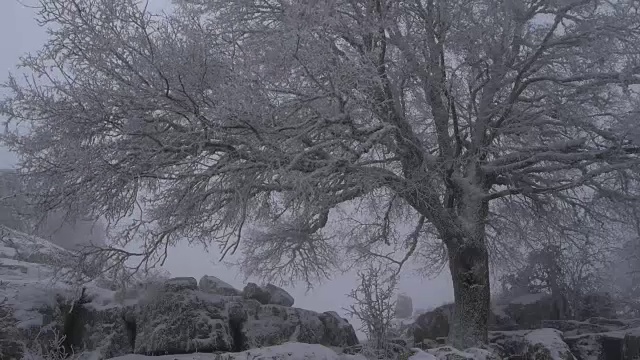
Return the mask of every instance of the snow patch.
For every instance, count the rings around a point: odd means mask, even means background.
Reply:
[[[432,359],[440,360],[457,359],[489,360],[497,358],[489,351],[484,349],[475,348],[471,348],[464,351],[461,351],[451,347],[446,346],[438,348],[427,350],[427,352],[434,357]]]
[[[418,348],[413,348],[415,349],[410,349],[415,353],[407,359],[410,360],[437,360],[439,359],[432,354],[425,352],[422,350]]]
[[[552,360],[566,360],[569,349],[567,344],[563,341],[562,334],[559,330],[547,328],[534,330],[525,335],[525,339],[529,345],[539,345],[548,350],[549,350],[550,354]]]

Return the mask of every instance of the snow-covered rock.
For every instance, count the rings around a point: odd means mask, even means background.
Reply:
[[[171,354],[200,351],[206,352],[219,351],[232,351],[234,346],[229,323],[228,314],[226,310],[227,304],[224,298],[199,292],[190,288],[166,288],[162,291],[147,295],[140,302],[134,311],[136,333],[135,340],[135,352],[155,355],[164,354]]]
[[[565,342],[567,343],[575,357],[579,360],[623,359],[624,336],[624,332],[614,332],[612,333],[600,333],[584,334],[565,338]]]
[[[206,293],[201,291],[181,288],[177,291],[170,291],[166,287],[161,291],[148,295],[133,308],[136,332],[135,341],[135,352],[158,355],[167,353],[174,354],[189,352],[240,351],[258,347],[271,346],[290,341],[295,341],[333,346],[346,346],[358,343],[353,326],[336,320],[328,322],[327,315],[307,310],[270,304],[264,306],[255,300]]]
[[[254,283],[248,283],[243,290],[242,296],[247,299],[253,299],[265,305],[270,304],[292,307],[294,303],[294,298],[287,292],[283,289],[271,284],[261,287]]]
[[[555,329],[538,329],[534,330],[528,330],[497,332],[490,333],[490,341],[495,349],[501,349],[501,357],[514,356],[518,356],[524,360],[575,360],[570,348],[563,338],[562,332]]]
[[[244,288],[242,292],[242,296],[246,299],[250,299],[255,300],[262,304],[266,305],[270,303],[270,299],[271,297],[269,293],[264,289],[255,283],[249,282]]]
[[[249,359],[254,360],[366,360],[361,357],[341,354],[339,355],[334,351],[321,345],[290,342],[280,345],[249,350],[237,353],[219,354],[203,353],[180,355],[154,356],[148,356],[132,354],[114,358],[110,360],[245,360]]]
[[[500,360],[500,358],[489,350],[477,348],[473,348],[462,351],[446,346],[425,351],[420,349],[411,349],[415,353],[407,359],[410,360]]]
[[[96,281],[84,285],[82,301],[78,302],[81,290],[57,275],[56,270],[70,254],[46,241],[15,232],[11,232],[0,245],[0,343],[1,359],[21,358],[25,348],[31,348],[36,337],[45,345],[57,334],[66,337],[65,346],[77,352],[90,350],[92,359],[99,360],[135,352],[147,354],[180,354],[199,351],[243,351],[256,347],[271,346],[293,341],[321,344],[338,347],[352,345],[358,342],[353,327],[334,313],[320,313],[291,307],[270,304],[262,305],[257,301],[237,296],[228,296],[201,291],[194,278],[178,278],[139,283],[117,291]]]
[[[184,290],[198,290],[198,283],[196,279],[192,277],[175,277],[177,278],[172,278],[165,281],[164,286],[168,291],[178,292]]]
[[[70,255],[67,251],[47,241],[0,226],[0,303],[0,359],[21,359],[26,349],[37,346],[33,340],[38,333],[39,339],[44,342],[52,340],[61,328],[61,324],[54,322],[61,319],[61,311],[59,307],[62,299],[74,297],[75,289],[61,277],[59,281],[53,281],[57,264],[61,264]]]
[[[231,296],[235,296],[240,295],[240,291],[234,288],[234,287],[220,279],[214,276],[204,275],[200,280],[198,284],[201,291],[212,294]]]
[[[412,349],[415,353],[409,357],[408,360],[438,360],[438,358],[432,354],[431,354],[420,349],[416,348],[417,349]]]
[[[542,320],[556,320],[561,319],[563,315],[558,312],[558,307],[553,297],[547,294],[526,294],[514,298],[502,304],[497,304],[493,306],[493,312],[498,315],[502,322],[496,320],[494,330],[507,330],[530,329],[540,328]]]
[[[431,311],[421,314],[415,321],[411,327],[410,330],[416,344],[421,343],[426,339],[435,340],[439,338],[448,336],[450,319],[452,318],[454,309],[454,304],[448,304],[439,307]]]
[[[288,292],[283,289],[272,284],[267,284],[264,288],[270,295],[270,304],[292,307],[294,303],[294,299]]]
[[[325,329],[323,335],[323,339],[322,343],[333,344],[341,344],[338,346],[350,346],[359,343],[357,335],[347,320],[341,317],[335,312],[326,312],[320,315],[320,319],[323,324]]]
[[[525,359],[536,360],[575,360],[575,358],[571,352],[569,346],[564,342],[561,331],[554,329],[538,329],[528,332],[524,337],[524,339],[526,344]]]
[[[571,350],[578,360],[606,360],[611,359],[632,360],[640,358],[640,328],[621,328],[617,330],[607,332],[583,334],[565,337],[565,339]],[[638,321],[630,321],[629,325],[634,326],[638,326]]]

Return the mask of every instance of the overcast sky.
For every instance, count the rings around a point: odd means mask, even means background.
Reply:
[[[33,0],[1,0],[0,13],[0,82],[4,82],[8,73],[16,71],[15,65],[22,54],[31,51],[36,51],[46,40],[46,32],[38,26],[34,19],[36,11],[25,6],[37,2]],[[174,276],[191,276],[197,279],[206,274],[216,276],[239,288],[243,287],[243,280],[235,270],[226,268],[223,264],[215,264],[218,254],[208,254],[201,248],[182,245],[172,250],[165,267]],[[342,314],[345,312],[340,309],[349,305],[346,295],[355,284],[355,278],[352,273],[334,279],[308,292],[303,284],[286,289],[295,297],[295,306],[318,311],[337,311]],[[453,292],[447,271],[431,281],[408,273],[401,278],[399,291],[409,294],[414,299],[414,308],[425,308],[441,304],[453,299]],[[0,148],[0,168],[14,167],[16,163],[16,156],[4,148]],[[151,9],[161,9],[166,7],[168,0],[149,0]]]

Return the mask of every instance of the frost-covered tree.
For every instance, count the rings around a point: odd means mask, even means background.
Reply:
[[[368,339],[374,350],[386,353],[391,345],[394,318],[396,302],[394,299],[397,288],[397,272],[393,271],[389,268],[379,264],[377,265],[370,265],[363,270],[358,272],[358,280],[357,287],[351,291],[348,295],[354,302],[346,311],[352,317],[356,317],[362,324],[361,329],[367,335]]]
[[[547,244],[540,249],[532,251],[527,255],[526,262],[516,271],[501,278],[503,289],[501,296],[507,299],[525,294],[549,294],[556,308],[556,315],[559,319],[575,317],[580,310],[582,301],[588,296],[593,296],[600,290],[599,281],[602,277],[596,272],[605,264],[592,256],[583,256],[579,252],[572,251],[555,244]]]
[[[559,232],[596,227],[599,221],[618,221],[622,206],[635,206],[638,198],[638,85],[640,81],[640,6],[636,0],[330,0],[308,1],[272,0],[176,0],[173,14],[153,17],[136,0],[40,0],[40,21],[49,28],[49,40],[39,52],[24,57],[20,64],[34,76],[10,79],[7,85],[12,92],[0,111],[19,129],[4,136],[5,143],[21,155],[20,167],[38,182],[44,204],[77,212],[84,208],[114,224],[134,214],[136,218],[120,226],[119,246],[136,239],[144,245],[134,254],[111,247],[108,258],[117,262],[136,255],[143,264],[162,261],[169,246],[184,238],[206,244],[219,241],[225,254],[236,250],[248,224],[284,233],[281,237],[263,231],[251,244],[259,246],[246,254],[274,260],[255,263],[253,271],[307,280],[327,274],[320,268],[308,272],[303,264],[340,262],[328,242],[339,220],[351,224],[352,236],[342,239],[365,254],[400,263],[414,255],[432,256],[425,249],[444,249],[453,281],[456,307],[450,338],[452,345],[464,348],[486,342],[490,295],[489,257],[508,256],[518,219]],[[416,224],[408,237],[397,229],[408,222]],[[379,243],[407,253],[376,251]],[[338,210],[350,216],[335,216]]]

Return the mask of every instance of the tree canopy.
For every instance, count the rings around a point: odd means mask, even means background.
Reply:
[[[253,258],[253,273],[312,281],[327,274],[327,267],[336,263],[336,248],[327,225],[348,221],[351,237],[340,240],[363,256],[384,256],[399,265],[414,255],[444,254],[452,274],[456,304],[451,343],[463,347],[485,342],[489,300],[489,256],[507,256],[522,227],[578,239],[626,219],[625,207],[637,206],[640,145],[637,132],[640,74],[640,4],[631,0],[470,0],[332,0],[310,1],[266,0],[177,0],[172,14],[153,15],[135,0],[40,0],[40,21],[49,28],[49,41],[39,52],[25,56],[21,62],[34,76],[7,82],[12,92],[0,111],[28,131],[8,131],[3,141],[21,155],[21,169],[39,185],[44,206],[88,210],[113,224],[135,214],[137,219],[119,228],[120,246],[138,238],[145,244],[137,254],[110,248],[112,261],[139,255],[143,263],[161,261],[168,247],[181,239],[220,244],[225,254],[236,250],[249,225],[256,226],[244,255]],[[404,252],[379,253],[380,245]],[[413,228],[402,233],[397,227],[410,222]]]

